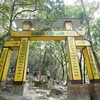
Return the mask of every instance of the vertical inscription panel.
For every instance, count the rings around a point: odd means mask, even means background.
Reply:
[[[68,68],[69,72],[70,80],[73,80],[72,68],[71,67],[70,55],[69,55],[68,56],[69,60],[68,61]],[[69,54],[69,51],[68,53]]]
[[[26,56],[25,64],[23,76],[23,80],[25,83],[26,79],[26,72],[28,63],[28,59],[29,49],[29,40],[27,43]]]
[[[88,73],[89,79],[92,80],[93,80],[93,75],[90,63],[89,58],[88,52],[86,47],[83,51],[85,60]]]
[[[8,48],[3,48],[3,49],[0,60],[0,81],[1,79],[3,74],[3,70],[5,66],[6,59],[8,51]]]
[[[99,73],[97,68],[95,60],[91,47],[87,47],[89,57],[90,63],[92,70],[94,78],[95,79],[100,79]]]
[[[72,67],[72,72],[74,81],[75,80],[81,80],[80,67],[79,69],[78,57],[77,56],[75,42],[74,37],[68,37],[68,41],[69,51],[70,55],[69,53],[70,57],[70,61],[71,65],[70,67]]]
[[[6,58],[5,65],[3,69],[2,81],[5,81],[6,80],[9,68],[11,56],[12,55],[12,51],[9,47],[8,50],[8,52]]]
[[[27,52],[26,54],[27,50],[28,38],[22,38],[21,41],[20,47],[18,55],[17,63],[16,68],[14,81],[19,81],[17,82],[22,81],[23,81],[23,77],[25,76],[23,76],[25,65],[26,58]]]
[[[72,70],[71,63],[71,59],[70,61],[71,57],[70,59],[70,53],[68,41],[66,40],[67,49],[68,55],[68,65],[69,77],[70,80],[73,80]]]

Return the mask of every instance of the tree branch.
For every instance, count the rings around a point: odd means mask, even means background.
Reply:
[[[0,13],[2,13],[4,15],[8,18],[10,18],[2,11],[0,11]]]
[[[0,41],[4,39],[6,37],[10,35],[10,33],[8,32],[5,34],[1,37],[0,36]]]
[[[14,16],[12,21],[14,21],[16,17],[20,14],[24,12],[33,12],[37,10],[35,9],[33,10],[23,10],[19,12]]]
[[[63,64],[62,63],[54,53],[51,49],[51,44],[50,46],[50,50],[53,54],[54,56],[59,62],[59,63]]]
[[[94,12],[90,15],[90,17],[89,21],[91,20],[93,19],[91,19],[94,14],[99,8],[100,4],[98,2]]]
[[[35,6],[34,10],[23,10],[19,12],[13,17],[12,21],[14,21],[15,18],[20,14],[24,12],[33,12],[37,10],[37,0],[35,2]]]
[[[15,7],[16,0],[14,0],[11,12],[10,18],[10,22],[9,29],[7,33],[1,37],[0,36],[0,41],[4,39],[6,37],[10,35],[10,33],[12,25],[12,19],[14,11],[14,7]]]
[[[34,2],[36,2],[35,5],[36,3],[35,8],[34,10],[25,10],[18,12],[13,18],[14,9],[16,1],[17,0],[14,0],[14,1],[11,12],[10,19],[10,25],[9,26],[10,28],[6,34],[1,37],[0,36],[0,41],[4,38],[10,35],[11,27],[12,27],[12,23],[16,17],[20,14],[24,12],[28,12],[26,11],[30,12],[33,12],[37,10],[36,8],[37,6],[37,0]]]
[[[78,35],[81,36],[86,40],[91,43],[93,41],[88,40],[85,36],[81,35],[76,29],[72,29],[75,30]]]
[[[12,21],[14,10],[15,5],[16,1],[17,0],[14,0],[11,12],[10,19],[10,27],[9,25],[11,31],[12,24]]]
[[[85,7],[83,1],[84,0],[81,0],[81,4],[84,12],[85,17],[84,15],[85,19],[86,23],[87,23],[88,31],[89,39],[92,43],[92,41],[90,33],[90,27],[89,20],[86,13]]]

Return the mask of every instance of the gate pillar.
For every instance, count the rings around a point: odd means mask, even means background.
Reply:
[[[89,90],[90,88],[90,95],[92,100],[100,100],[100,78],[99,71],[97,67],[96,62],[94,57],[93,52],[91,47],[86,47],[83,51],[86,63],[86,67],[87,67],[88,74],[90,81]]]
[[[100,79],[99,72],[97,68],[95,60],[92,49],[91,47],[86,47],[83,51],[86,63],[86,65],[88,73],[89,79],[90,79],[90,83],[98,83],[99,82],[100,84]]]
[[[68,50],[69,60],[69,64],[70,78],[71,84],[81,84],[82,82],[80,70],[78,59],[78,58],[76,50],[75,40],[74,37],[69,37],[67,38],[68,44]]]
[[[6,48],[4,47],[1,54],[0,63],[0,87],[3,88],[2,85],[4,85],[5,82],[7,77],[9,66],[11,57],[12,51],[10,48]]]
[[[20,46],[19,49],[17,62],[16,67],[14,79],[14,93],[19,94],[23,94],[23,84],[26,80],[26,73],[28,58],[29,44],[28,38],[21,38]]]

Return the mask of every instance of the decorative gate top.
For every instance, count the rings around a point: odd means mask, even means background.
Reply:
[[[22,29],[23,27],[23,23],[26,21],[30,21],[32,23],[32,27],[35,28],[64,28],[65,21],[66,22],[71,22],[72,24],[72,28],[76,28],[80,27],[80,21],[82,21],[78,18],[62,18],[64,19],[60,19],[55,22],[54,23],[50,25],[51,24],[48,25],[44,23],[37,21],[39,20],[31,19],[26,19],[28,20],[24,19],[15,19],[15,21],[14,21],[17,27]]]

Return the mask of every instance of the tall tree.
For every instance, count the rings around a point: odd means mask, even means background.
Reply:
[[[64,7],[63,6],[63,1],[59,0],[55,1],[49,0],[26,0],[28,1],[22,0],[14,0],[6,1],[8,0],[3,0],[0,4],[0,6],[1,10],[0,8],[1,21],[2,25],[1,23],[0,26],[1,26],[3,30],[3,34],[0,38],[0,40],[4,39],[6,36],[10,35],[10,32],[13,27],[12,24],[15,18],[23,18],[25,19],[34,18],[46,23],[47,24],[49,24],[53,22],[61,17],[62,17],[63,14],[62,11]],[[8,25],[9,29],[5,31],[5,30],[7,27]]]
[[[94,13],[96,12],[97,9],[98,9],[100,4],[99,3],[94,4],[95,6],[94,9],[92,9],[92,11],[90,10],[91,9],[91,6],[90,5],[89,12],[91,11],[92,13],[91,13],[88,15],[88,13],[86,12],[86,8],[85,8],[84,0],[81,0],[81,4],[84,12],[84,18],[87,26],[87,35],[90,43],[91,43],[91,46],[93,51],[93,53],[96,60],[97,65],[100,71],[100,65],[99,65],[99,62],[95,51],[94,51],[94,48],[93,48],[93,41],[92,41],[92,36],[91,36],[91,26],[90,26],[92,21],[91,20],[94,18],[92,17]],[[91,15],[92,14],[92,16]],[[90,16],[89,15],[90,15]],[[93,29],[92,30],[93,30]]]

